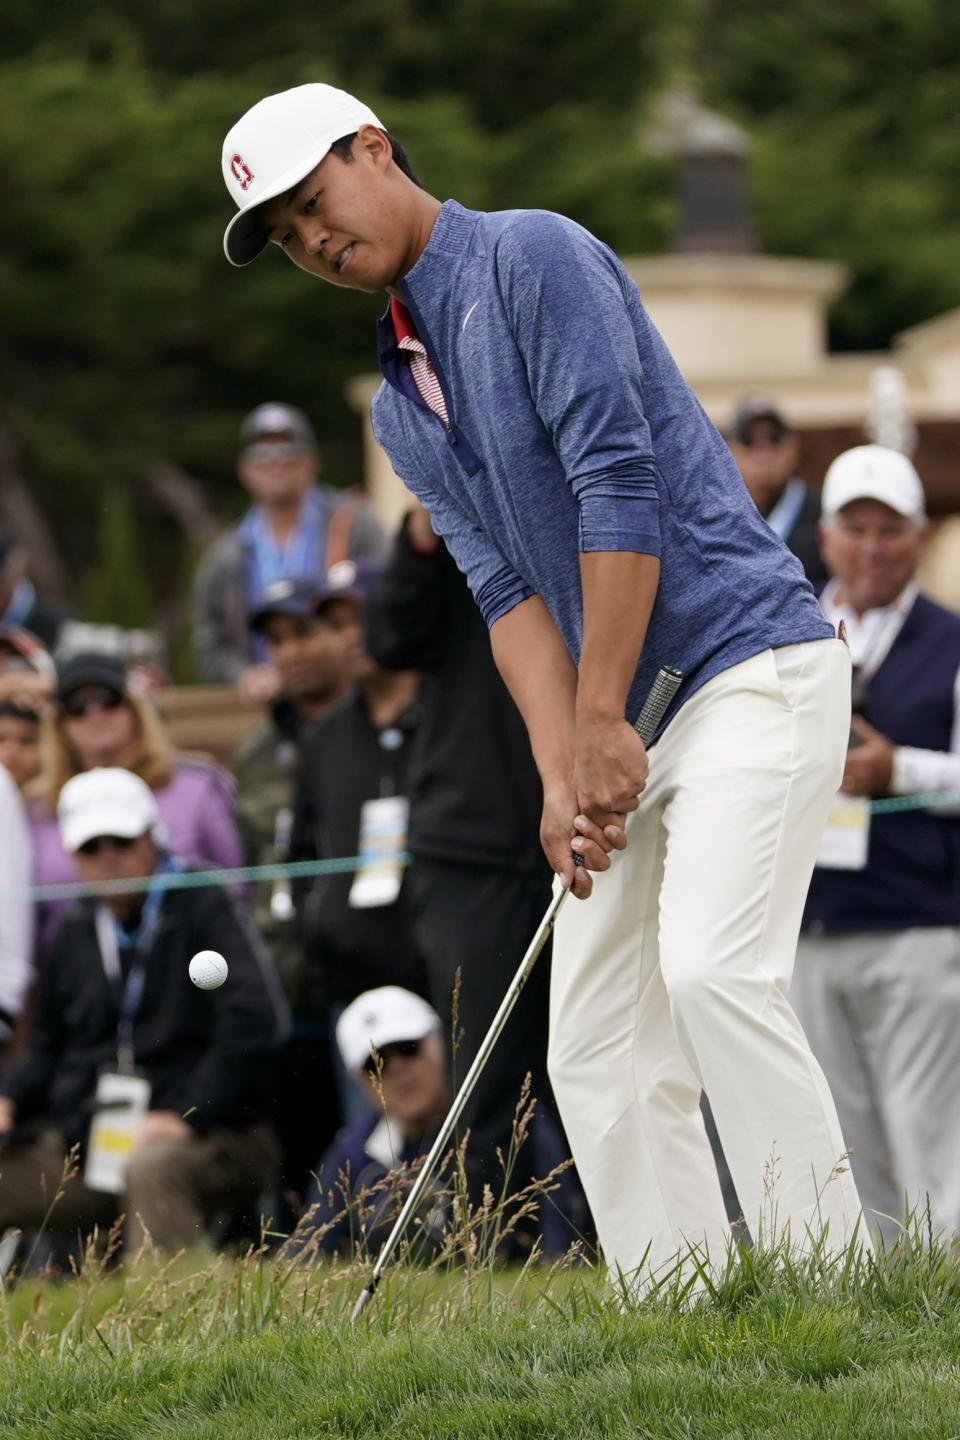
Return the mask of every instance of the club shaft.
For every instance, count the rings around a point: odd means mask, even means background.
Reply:
[[[351,1317],[351,1325],[357,1320],[375,1291],[383,1271],[418,1207],[482,1071],[553,928],[558,914],[570,891],[566,888],[556,890],[439,1131],[417,1175],[394,1225],[380,1251],[369,1279],[354,1307]],[[646,744],[651,740],[682,680],[681,672],[664,666],[658,673],[634,727]]]

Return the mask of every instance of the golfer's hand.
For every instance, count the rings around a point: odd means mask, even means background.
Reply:
[[[576,898],[585,899],[590,895],[593,886],[588,870],[605,870],[610,866],[609,852],[615,848],[622,848],[626,841],[619,827],[608,834],[582,814],[575,814],[575,795],[571,785],[559,785],[555,787],[545,787],[541,829],[541,843],[551,867],[560,877],[565,888],[571,887]],[[583,866],[577,866],[574,855],[582,856]]]
[[[581,721],[577,722],[574,778],[579,812],[608,838],[618,835],[623,843],[615,839],[616,848],[624,848],[626,816],[637,808],[639,795],[645,787],[649,767],[645,746],[634,728],[625,719]]]
[[[887,793],[891,784],[894,760],[894,746],[860,716],[853,716],[852,730],[861,743],[848,751],[841,788],[844,793],[859,796],[875,796]]]

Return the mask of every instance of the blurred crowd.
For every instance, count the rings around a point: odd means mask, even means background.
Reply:
[[[484,623],[425,510],[414,502],[392,537],[362,500],[322,485],[314,430],[301,411],[273,402],[256,408],[241,427],[237,473],[251,507],[203,556],[195,582],[193,631],[198,675],[262,709],[227,770],[210,757],[176,750],[150,693],[157,677],[119,654],[91,648],[65,609],[35,592],[24,547],[0,526],[0,1228],[84,1233],[123,1219],[123,1244],[168,1249],[257,1238],[260,1215],[299,1252],[378,1247],[411,1169],[433,1140],[551,897],[551,877],[539,847],[540,787],[522,722],[493,665]],[[960,1231],[960,1160],[951,1107],[960,1067],[960,618],[919,590],[916,577],[927,527],[922,480],[906,456],[873,444],[837,456],[819,493],[799,475],[799,440],[774,399],[747,396],[732,415],[725,436],[757,508],[800,564],[853,653],[854,713],[847,763],[807,902],[791,998],[832,1087],[869,1224],[892,1243],[909,1215],[925,1214],[937,1230]],[[552,1099],[547,1069],[548,952],[534,970],[460,1121],[460,1200],[476,1223],[495,1209],[501,1259],[592,1244],[592,1225]],[[227,980],[209,991],[190,983],[189,959],[206,949],[226,957]],[[447,1166],[420,1231],[446,1224],[458,1185]],[[244,884],[191,880],[195,872],[274,867]],[[739,1208],[716,1145],[731,1220]],[[349,868],[298,865],[363,856]]]

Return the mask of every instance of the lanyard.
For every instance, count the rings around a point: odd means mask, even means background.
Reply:
[[[279,545],[272,535],[265,515],[260,507],[253,507],[241,525],[247,552],[247,599],[251,607],[256,606],[267,587],[278,580],[308,578],[316,580],[321,576],[326,542],[324,531],[324,507],[319,490],[315,486],[305,494],[294,530],[285,545]],[[250,637],[254,658],[261,662],[266,659],[266,646],[261,636],[254,635]]]
[[[316,578],[320,576],[323,550],[323,505],[319,491],[312,489],[304,496],[294,529],[285,544],[278,543],[271,532],[266,516],[260,507],[254,507],[244,521],[242,527],[250,558],[248,596],[254,603],[258,602],[263,590],[270,584],[282,579]]]
[[[133,948],[134,955],[120,998],[117,1031],[117,1067],[120,1074],[134,1073],[133,1027],[141,1008],[145,989],[148,958],[160,926],[164,891],[159,888],[148,893],[144,904],[141,922],[134,936],[125,936],[111,910],[104,904],[97,905],[95,913],[95,927],[104,973],[115,991],[122,979],[120,948]],[[184,870],[184,863],[170,855],[164,855],[154,871],[155,875]]]

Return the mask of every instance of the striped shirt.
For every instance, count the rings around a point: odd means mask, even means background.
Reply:
[[[441,418],[444,424],[449,424],[448,414],[441,387],[423,344],[418,337],[408,309],[395,297],[391,297],[391,315],[397,339],[398,348],[404,355],[409,365],[412,377],[422,398],[428,407]]]

